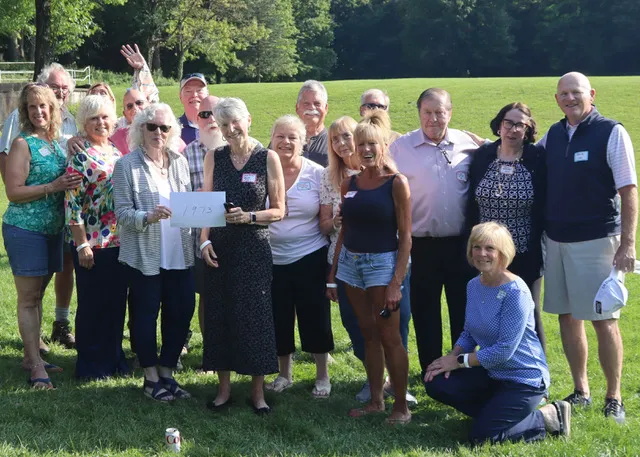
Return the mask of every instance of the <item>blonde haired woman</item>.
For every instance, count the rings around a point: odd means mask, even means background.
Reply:
[[[473,227],[467,246],[467,259],[481,274],[468,282],[466,312],[464,328],[451,353],[436,360],[429,365],[424,378],[426,391],[429,396],[460,411],[474,419],[469,438],[474,443],[524,440],[529,441],[544,439],[547,433],[570,435],[571,405],[565,401],[555,402],[536,410],[550,382],[549,373],[545,355],[535,330],[534,305],[529,289],[522,279],[507,270],[517,251],[508,228],[495,222],[486,222]]]
[[[371,401],[362,408],[353,409],[348,413],[353,417],[384,411],[383,383],[384,361],[386,355],[390,375],[396,394],[393,410],[387,419],[388,424],[407,424],[411,418],[406,399],[408,359],[400,337],[398,308],[401,297],[401,285],[406,275],[411,245],[411,226],[410,193],[407,179],[398,172],[388,150],[389,130],[385,121],[386,113],[378,110],[366,116],[357,126],[354,133],[357,155],[363,168],[362,172],[343,181],[341,188],[343,223],[338,239],[328,286],[335,292],[335,277],[346,284],[347,296],[353,307],[365,342],[365,361],[368,379],[371,387]]]

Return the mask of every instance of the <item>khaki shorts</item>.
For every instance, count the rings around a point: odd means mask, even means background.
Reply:
[[[544,311],[554,314],[571,314],[575,319],[593,321],[619,318],[620,310],[613,313],[601,314],[596,314],[594,310],[594,302],[595,296],[601,284],[608,276],[611,270],[614,256],[620,244],[620,236],[614,236],[581,242],[565,243],[556,242],[546,237],[546,251],[544,285]]]

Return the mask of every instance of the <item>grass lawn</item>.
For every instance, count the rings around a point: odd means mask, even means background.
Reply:
[[[410,335],[410,388],[419,400],[411,425],[395,428],[385,427],[382,415],[357,419],[347,418],[346,410],[357,405],[354,398],[365,379],[365,372],[349,348],[349,340],[341,324],[337,306],[333,307],[333,326],[337,349],[332,353],[336,361],[330,368],[333,390],[329,400],[313,400],[310,393],[314,379],[314,366],[309,355],[298,354],[294,370],[295,386],[282,394],[266,397],[275,413],[267,418],[257,418],[244,403],[250,392],[249,377],[234,377],[233,382],[235,404],[229,415],[216,415],[205,409],[205,401],[216,392],[217,377],[195,374],[202,355],[201,337],[194,318],[194,348],[184,361],[187,368],[176,376],[196,398],[164,406],[146,399],[141,392],[142,374],[100,382],[80,383],[73,379],[75,353],[54,344],[48,360],[65,368],[64,373],[52,375],[58,390],[47,392],[30,390],[25,381],[28,376],[19,366],[23,354],[16,322],[16,295],[6,254],[0,242],[0,456],[145,456],[165,455],[163,440],[165,427],[178,427],[183,437],[183,456],[231,455],[271,455],[304,456],[335,455],[436,456],[631,456],[640,454],[640,365],[639,306],[640,279],[632,274],[626,279],[631,298],[620,322],[625,345],[625,363],[622,383],[628,423],[620,426],[603,418],[601,410],[606,385],[596,357],[595,333],[588,327],[591,350],[589,369],[594,408],[574,413],[571,440],[549,439],[541,443],[471,447],[464,441],[470,421],[451,409],[428,399],[419,379],[419,368],[413,328]],[[519,79],[416,79],[373,81],[339,81],[326,83],[330,95],[328,123],[345,113],[358,119],[359,95],[371,86],[386,90],[391,98],[391,114],[394,130],[404,132],[418,127],[415,101],[422,90],[436,85],[451,91],[454,105],[452,127],[466,129],[489,136],[489,122],[502,106],[514,100],[529,103],[542,133],[562,115],[553,100],[556,78],[523,78]],[[235,84],[211,86],[211,91],[218,96],[238,96],[245,100],[253,117],[252,134],[266,145],[273,120],[284,113],[293,113],[299,83],[274,84]],[[640,113],[636,95],[640,82],[640,77],[593,77],[599,111],[624,123],[636,145],[640,145]],[[550,390],[552,399],[562,398],[573,389],[570,374],[562,351],[557,323],[553,316],[545,315],[552,385]],[[176,88],[161,87],[161,98],[173,107],[177,115],[182,113]],[[44,330],[50,333],[54,304],[52,286],[45,297]],[[3,213],[7,203],[3,188],[0,192],[0,209]],[[114,91],[120,104],[125,87],[116,87]]]

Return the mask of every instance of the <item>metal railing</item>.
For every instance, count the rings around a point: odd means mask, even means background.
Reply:
[[[0,67],[0,83],[21,82],[33,80],[33,69],[29,70],[2,70]],[[82,69],[73,69],[67,68],[67,69],[75,83],[82,82],[91,85],[91,67],[89,66]],[[1,62],[0,66],[7,65],[29,65],[34,66],[36,62]]]

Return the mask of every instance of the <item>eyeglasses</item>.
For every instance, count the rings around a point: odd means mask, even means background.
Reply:
[[[526,130],[529,126],[528,124],[520,122],[515,123],[512,121],[508,119],[503,119],[502,123],[503,127],[507,130],[515,129],[516,132],[522,131]]]
[[[162,133],[167,133],[171,129],[171,125],[160,125],[152,123],[146,123],[146,127],[149,132],[155,132],[158,128],[160,129]]]
[[[375,103],[366,103],[361,105],[361,108],[364,108],[372,110],[377,109],[386,110],[388,106],[384,105]]]
[[[198,113],[198,117],[203,119],[207,119],[213,115],[213,112],[211,111],[201,111]]]
[[[345,132],[344,134],[338,135],[333,136],[331,140],[333,144],[338,144],[342,142],[343,141],[346,143],[350,141],[352,139],[353,135],[349,132]]]
[[[141,107],[144,106],[145,102],[145,100],[136,100],[135,102],[126,104],[126,109],[129,110],[133,109],[135,104],[136,107],[137,106]]]
[[[50,88],[55,92],[57,92],[62,94],[66,94],[70,92],[70,91],[69,87],[64,86],[62,87],[55,85],[49,85]]]

